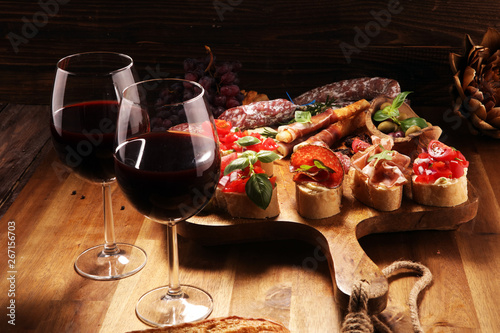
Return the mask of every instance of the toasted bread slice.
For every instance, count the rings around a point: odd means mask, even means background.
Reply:
[[[277,189],[275,187],[273,190],[271,201],[268,207],[264,210],[260,208],[253,202],[249,198],[245,193],[236,193],[232,192],[230,193],[222,192],[221,188],[218,187],[215,195],[216,205],[220,211],[227,211],[232,217],[239,218],[264,219],[274,217],[280,215],[280,210],[277,193]]]
[[[302,184],[296,184],[296,190],[297,212],[303,217],[311,219],[321,219],[336,215],[341,212],[341,203],[343,191],[342,185],[335,188],[329,188],[311,183],[304,183]]]
[[[383,185],[375,186],[369,184],[368,178],[359,170],[354,168],[352,171],[353,175],[352,185],[351,187],[353,196],[366,205],[381,211],[393,211],[399,209],[401,205],[403,193],[403,185],[397,185],[389,187]]]
[[[148,329],[140,331],[132,331],[128,333],[259,333],[268,332],[287,333],[291,332],[286,327],[279,323],[265,319],[259,318],[244,318],[236,316],[231,316],[229,317],[208,319],[194,323],[188,323],[167,327]]]
[[[438,180],[436,183],[430,184],[415,182],[416,176],[412,176],[412,197],[415,202],[424,205],[442,207],[451,207],[459,205],[467,201],[468,199],[467,178],[465,173],[462,177],[455,179]]]

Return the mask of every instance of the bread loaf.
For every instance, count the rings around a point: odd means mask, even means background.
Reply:
[[[132,331],[128,333],[272,333],[270,332],[287,333],[291,332],[286,327],[281,324],[266,319],[258,318],[244,318],[236,316],[208,319],[194,323],[186,323],[168,327],[150,329],[139,331]]]

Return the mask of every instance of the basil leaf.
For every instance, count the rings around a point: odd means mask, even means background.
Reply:
[[[385,107],[385,108],[374,113],[373,118],[374,120],[379,122],[395,117],[399,116],[399,112],[398,109],[395,109],[391,106],[390,106]]]
[[[313,160],[315,165],[318,169],[324,169],[328,171],[330,173],[334,173],[334,170],[326,166],[322,161],[315,159]]]
[[[240,155],[240,157],[248,157],[256,155],[256,152],[252,150],[247,150],[243,152]]]
[[[269,163],[274,161],[280,158],[280,157],[277,153],[270,151],[266,151],[264,150],[257,153],[256,156],[258,160],[264,163]]]
[[[405,91],[407,92],[402,92],[396,96],[392,103],[392,108],[397,109],[402,106],[407,96],[411,93],[413,92],[409,91]]]
[[[241,138],[236,141],[240,146],[248,146],[260,143],[262,142],[254,136],[246,136]]]
[[[295,121],[301,123],[306,123],[311,122],[311,113],[308,111],[295,111]]]
[[[316,166],[304,165],[299,165],[301,166],[297,169],[307,171]]]
[[[426,121],[425,120],[425,119],[418,117],[411,117],[413,118],[408,118],[404,120],[401,121],[401,128],[403,132],[406,132],[410,127],[415,125],[421,128],[421,129],[426,127],[428,126]]]
[[[384,113],[383,110],[379,110],[373,114],[373,120],[379,122],[385,121],[386,120],[390,118],[387,114],[388,113]]]
[[[266,209],[269,205],[271,201],[273,188],[271,183],[268,178],[266,174],[261,173],[252,175],[248,180],[245,186],[245,191],[247,195],[258,207],[262,209]]]
[[[388,150],[386,150],[380,143],[379,147],[382,148],[382,152],[371,156],[367,159],[367,162],[371,162],[373,159],[377,159],[376,164],[377,164],[379,160],[392,160],[392,154],[391,156],[392,151]]]
[[[254,165],[258,160],[257,156],[255,155],[257,154],[253,154],[248,156],[248,160],[250,164],[250,165]]]
[[[241,157],[234,160],[227,165],[224,171],[224,175],[227,175],[236,170],[242,169],[240,170],[242,170],[249,166],[249,159],[245,157]]]

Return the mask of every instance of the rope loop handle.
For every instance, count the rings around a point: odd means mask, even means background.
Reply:
[[[392,331],[375,316],[368,316],[368,306],[370,283],[365,280],[361,280],[353,285],[348,307],[348,313],[344,319],[341,331],[343,333],[373,333],[375,328],[379,332],[389,333]],[[431,283],[432,279],[432,275],[429,269],[425,266],[419,263],[408,261],[397,261],[382,270],[385,277],[400,269],[409,269],[415,271],[421,276],[411,289],[408,302],[413,329],[415,333],[424,333],[419,320],[417,300],[419,293]]]

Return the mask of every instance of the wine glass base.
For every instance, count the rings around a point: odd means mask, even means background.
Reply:
[[[181,285],[181,293],[177,296],[168,296],[169,287],[165,286],[150,291],[142,296],[139,300],[136,306],[136,313],[139,319],[150,326],[162,327],[202,320],[208,317],[211,313],[213,309],[213,299],[208,293],[196,287],[187,285]]]
[[[122,243],[117,243],[118,253],[108,254],[104,253],[104,245],[100,245],[92,247],[81,253],[75,262],[75,270],[81,275],[88,278],[96,280],[115,280],[127,277],[136,273],[144,267],[147,261],[147,256],[144,250],[134,245]]]

